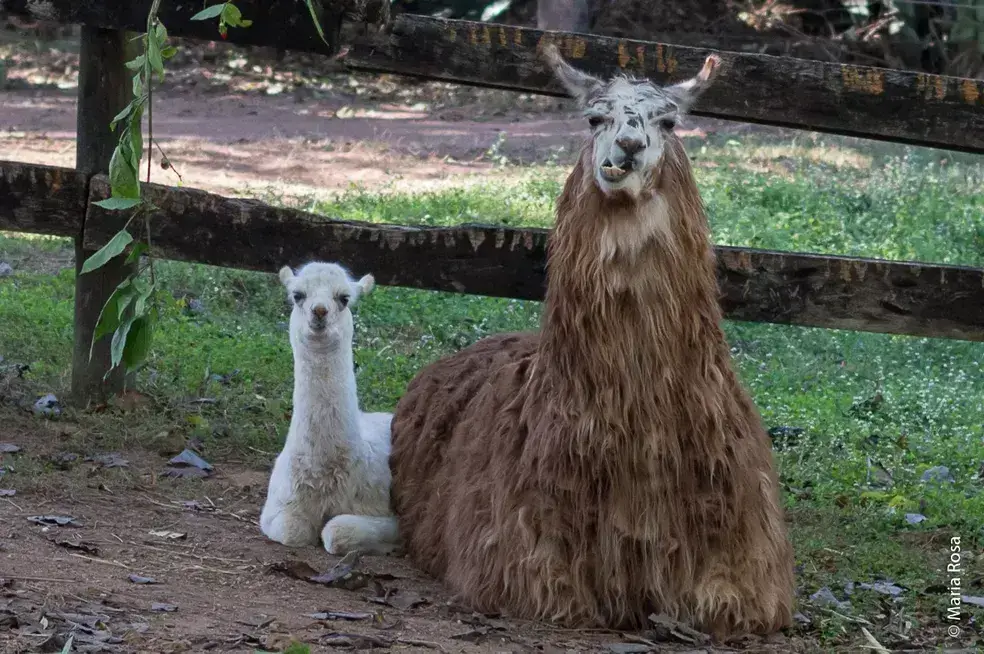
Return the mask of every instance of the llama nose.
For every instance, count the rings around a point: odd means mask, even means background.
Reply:
[[[325,305],[321,304],[316,304],[311,310],[318,319],[324,319],[327,313],[327,309]]]
[[[642,139],[623,137],[616,140],[616,144],[623,150],[627,157],[632,157],[645,147]]]

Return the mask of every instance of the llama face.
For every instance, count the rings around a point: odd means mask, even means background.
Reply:
[[[374,278],[368,274],[355,283],[341,266],[331,263],[314,262],[303,266],[296,275],[289,267],[282,268],[279,275],[288,292],[288,298],[293,307],[290,320],[291,341],[296,344],[319,344],[333,348],[351,342],[353,330],[351,308],[361,296],[371,291],[374,286]]]
[[[605,193],[625,192],[634,198],[651,182],[663,155],[665,145],[679,117],[685,114],[700,95],[709,85],[719,65],[717,57],[709,57],[698,75],[690,80],[666,87],[658,86],[648,80],[619,75],[606,82],[573,68],[561,58],[554,45],[545,48],[546,57],[558,79],[581,107],[592,132],[594,177],[597,186]]]

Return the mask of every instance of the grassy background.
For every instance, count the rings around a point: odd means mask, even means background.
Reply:
[[[776,447],[799,565],[802,600],[826,585],[842,600],[844,583],[888,578],[908,589],[897,604],[874,592],[854,591],[851,608],[815,609],[822,641],[837,644],[859,615],[892,633],[943,622],[944,595],[924,590],[943,584],[951,534],[978,548],[984,519],[980,473],[984,459],[984,344],[760,324],[726,323],[735,361],[769,428],[776,428]],[[806,135],[794,142],[713,139],[689,143],[718,244],[984,266],[984,165],[973,157],[928,150]],[[158,272],[169,292],[149,369],[140,374],[140,389],[155,398],[155,411],[136,420],[112,414],[76,416],[86,424],[86,438],[169,450],[189,437],[202,438],[215,459],[224,456],[269,463],[286,433],[292,378],[285,295],[275,276],[163,261]],[[535,303],[382,287],[356,305],[356,359],[359,393],[365,410],[390,410],[420,366],[492,333],[538,327],[540,306]],[[8,234],[0,236],[0,260],[13,263],[17,275],[0,280],[0,357],[32,365],[31,380],[37,392],[65,392],[70,361],[73,272],[56,265],[72,260],[69,245],[61,240]],[[513,180],[417,195],[353,188],[330,203],[298,202],[303,207],[332,217],[379,222],[439,225],[476,222],[548,227],[567,167],[543,166],[516,171]],[[923,483],[926,469],[947,465],[952,481]],[[969,552],[964,584],[979,583],[984,571]],[[908,524],[907,512],[926,516],[921,524]],[[969,584],[964,593],[984,595],[981,589]]]

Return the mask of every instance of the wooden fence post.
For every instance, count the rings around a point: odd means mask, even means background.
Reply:
[[[131,91],[130,74],[124,65],[127,58],[126,32],[122,31],[83,26],[81,30],[77,124],[76,169],[88,175],[106,173],[119,136],[110,129],[110,121],[126,104]],[[83,407],[124,389],[124,369],[118,368],[104,379],[110,365],[110,336],[100,339],[89,358],[91,339],[102,307],[117,285],[125,279],[134,267],[125,265],[125,257],[121,255],[97,270],[81,275],[83,262],[95,252],[84,247],[85,219],[75,243],[76,277],[75,288],[73,365],[71,390],[73,402]]]

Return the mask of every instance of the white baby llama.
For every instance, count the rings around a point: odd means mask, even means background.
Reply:
[[[312,262],[294,272],[286,265],[278,273],[293,306],[290,322],[290,339],[294,360],[293,412],[286,442],[273,467],[265,505],[260,518],[261,531],[272,540],[291,546],[317,545],[319,529],[325,550],[336,556],[356,549],[375,554],[390,553],[399,546],[398,524],[390,509],[390,413],[364,413],[359,409],[352,354],[353,322],[350,306],[373,289],[375,279],[369,274],[355,283],[343,267],[333,263]]]

